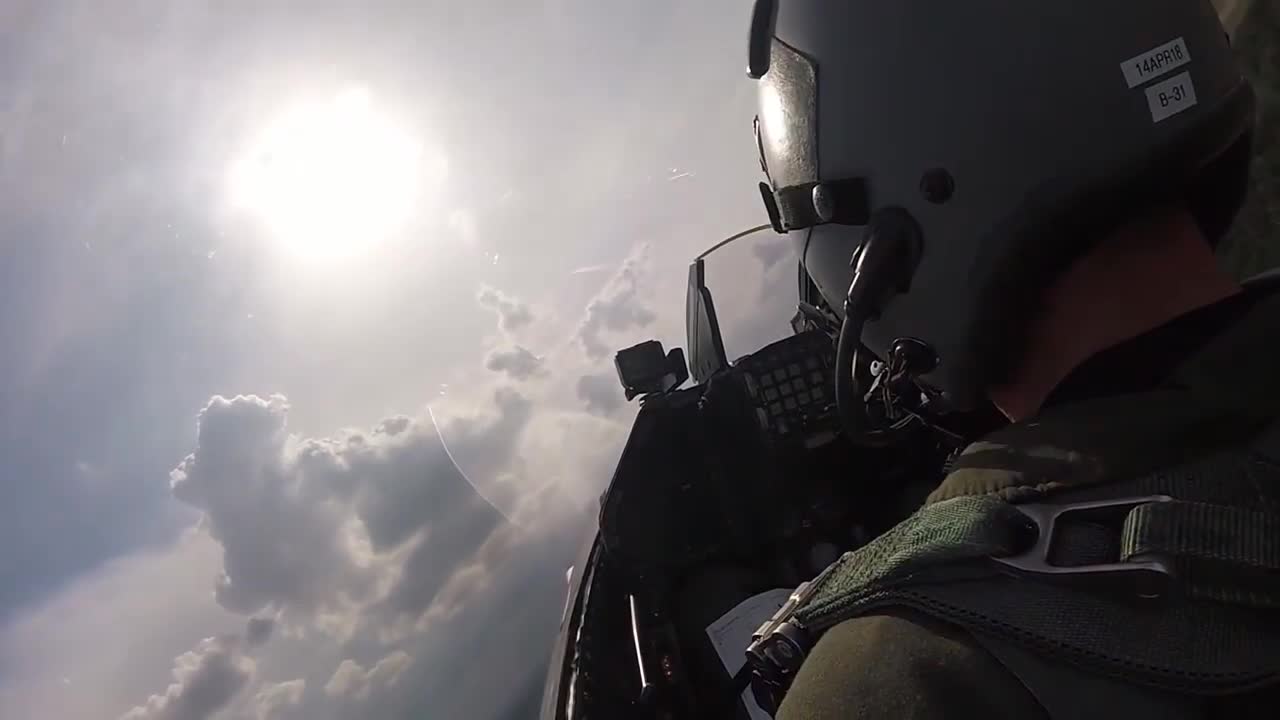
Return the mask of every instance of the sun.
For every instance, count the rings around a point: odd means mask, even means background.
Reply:
[[[442,171],[439,158],[428,159],[421,143],[376,109],[368,92],[363,89],[349,89],[323,101],[298,104],[280,113],[250,143],[232,165],[230,181],[233,205],[256,216],[275,240],[294,255],[310,259],[341,259],[366,249],[405,227],[420,203],[425,182]]]

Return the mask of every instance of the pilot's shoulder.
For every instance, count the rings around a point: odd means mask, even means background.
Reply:
[[[825,633],[805,661],[777,716],[779,720],[804,720],[880,718],[1009,717],[1030,718],[1044,717],[1044,712],[1018,680],[962,629],[904,608],[845,621]]]

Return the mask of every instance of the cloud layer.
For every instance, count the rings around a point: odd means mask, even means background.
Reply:
[[[606,374],[591,374],[580,377],[576,385],[576,391],[579,398],[588,412],[599,415],[607,416],[622,406],[625,398],[617,377],[612,377]]]
[[[623,333],[646,327],[657,319],[657,315],[647,304],[641,290],[641,281],[648,263],[647,247],[642,246],[624,261],[621,267],[600,292],[587,306],[584,318],[577,332],[577,337],[588,358],[599,360],[611,354],[616,348],[605,342],[605,335]]]
[[[483,286],[478,293],[477,300],[481,306],[491,310],[498,315],[500,327],[507,332],[511,332],[524,328],[533,322],[534,314],[527,304],[492,287]]]
[[[235,636],[205,638],[192,650],[176,658],[172,673],[173,681],[163,693],[149,697],[146,702],[121,716],[120,720],[207,720],[229,703],[248,683],[255,671],[256,662],[244,654],[241,639]]]
[[[223,572],[214,585],[219,604],[242,615],[270,611],[297,622],[343,617],[362,608],[377,607],[409,614],[423,612],[459,563],[475,551],[503,520],[454,465],[434,428],[403,417],[387,419],[368,433],[351,433],[331,439],[298,439],[286,433],[287,401],[281,396],[214,397],[199,415],[196,450],[173,471],[171,482],[175,496],[203,512],[205,528],[223,547]],[[489,444],[490,433],[519,431],[498,423],[469,425],[466,442]],[[503,395],[508,407],[521,405],[511,392]]]
[[[402,651],[396,651],[379,661],[367,671],[359,664],[349,659],[342,662],[324,688],[325,694],[331,697],[358,702],[366,702],[374,691],[394,687],[405,669],[412,664],[412,658]]]
[[[752,247],[752,254],[759,260],[766,272],[787,256],[793,254],[794,250],[785,238],[773,237],[767,240],[757,241]]]
[[[306,680],[300,679],[265,685],[257,692],[254,702],[254,715],[257,720],[284,720],[300,703],[306,688]]]
[[[492,351],[486,358],[485,363],[486,368],[492,371],[503,373],[515,380],[526,380],[542,372],[543,360],[524,347],[517,345],[508,349]]]
[[[503,377],[473,389],[459,414],[388,417],[370,428],[317,437],[302,437],[290,428],[291,403],[282,395],[213,396],[197,414],[194,448],[169,475],[172,495],[201,518],[194,534],[213,547],[212,563],[200,565],[211,606],[238,619],[240,630],[230,634],[197,622],[201,635],[165,643],[166,651],[122,701],[109,701],[111,716],[139,720],[191,720],[216,716],[228,720],[335,720],[431,716],[505,719],[530,703],[545,673],[545,657],[564,603],[564,571],[582,540],[596,498],[615,466],[626,426],[616,420],[622,393],[591,344],[603,345],[653,321],[643,286],[644,253],[635,253],[588,304],[580,324],[562,329],[554,375],[522,344],[491,353],[487,364]],[[486,296],[507,331],[525,322],[523,304],[492,288]],[[190,550],[177,544],[164,562],[181,564]],[[0,708],[49,706],[9,704],[0,680]],[[512,386],[541,372],[551,380]],[[133,621],[135,632],[149,635],[147,622]]]
[[[228,706],[260,718],[403,717],[427,697],[449,696],[459,712],[490,705],[494,714],[514,699],[479,685],[462,694],[431,672],[448,666],[450,651],[489,657],[513,677],[526,679],[547,647],[563,597],[562,566],[582,524],[553,520],[573,511],[553,485],[531,486],[512,498],[513,524],[484,498],[457,467],[432,421],[393,416],[369,430],[320,439],[301,438],[288,433],[288,402],[283,396],[214,397],[199,414],[196,448],[171,474],[174,496],[202,512],[201,528],[221,547],[222,563],[212,588],[219,606],[248,618],[243,635],[208,638],[175,660],[172,683],[123,715],[128,720],[198,720]],[[497,389],[489,411],[448,420],[446,430],[459,452],[485,454],[492,469],[508,466],[530,416],[528,399],[509,387]],[[330,648],[343,659],[327,667],[320,663],[306,676],[273,684],[257,678],[258,655],[272,649],[277,624],[284,627],[283,643]],[[515,594],[523,597],[519,610],[506,607]]]

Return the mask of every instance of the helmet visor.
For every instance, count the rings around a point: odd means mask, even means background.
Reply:
[[[758,119],[756,126],[761,162],[774,190],[817,182],[816,113],[816,67],[811,61],[775,38],[771,46],[771,59],[769,69],[760,82]]]

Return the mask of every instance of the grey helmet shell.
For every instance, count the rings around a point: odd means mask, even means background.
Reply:
[[[863,345],[881,358],[894,340],[905,337],[923,340],[938,354],[937,368],[921,378],[960,409],[977,406],[990,382],[1002,373],[1035,299],[1035,291],[1115,224],[1150,206],[1174,202],[1191,207],[1211,237],[1223,232],[1243,201],[1254,112],[1254,95],[1236,65],[1228,37],[1210,0],[1038,0],[1034,2],[1003,0],[758,0],[752,29],[752,75],[759,78],[757,140],[768,183],[765,194],[776,228],[795,234],[806,273],[838,314],[851,278],[850,258],[863,240],[865,219],[878,208],[902,207],[917,221],[923,233],[923,248],[904,292],[891,296],[863,330]],[[823,186],[850,188],[835,204]]]

